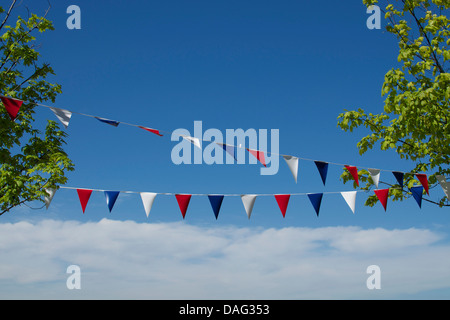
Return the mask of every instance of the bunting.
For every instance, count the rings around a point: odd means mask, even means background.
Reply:
[[[254,205],[257,195],[242,195],[241,198],[242,201],[246,212],[249,219],[251,219],[250,218]]]
[[[48,188],[44,189],[44,190],[46,194],[44,200],[44,201],[45,204],[47,211],[49,207],[54,196],[56,192],[56,189]]]
[[[294,178],[296,183],[297,183],[298,167],[299,158],[291,156],[287,155],[284,155],[283,158],[286,162]]]
[[[324,194],[341,194],[351,211],[355,214],[355,207],[356,197],[358,192],[366,192],[365,190],[353,191],[313,193],[270,194],[230,194],[226,195],[206,194],[184,194],[144,192],[122,191],[115,191],[92,189],[67,187],[61,186],[60,189],[72,189],[77,191],[83,213],[84,214],[87,205],[93,191],[103,192],[105,196],[107,207],[111,213],[120,193],[136,193],[140,195],[147,218],[148,217],[155,199],[158,194],[175,196],[184,220],[192,196],[207,196],[217,221],[224,200],[226,196],[231,196],[240,197],[249,220],[251,216],[257,196],[273,196],[282,214],[283,218],[285,218],[290,199],[294,196],[308,196],[317,216],[319,216]],[[382,205],[385,211],[387,211],[387,202],[389,195],[389,191],[397,188],[389,188],[387,189],[378,189],[374,190],[375,194]],[[422,199],[424,191],[424,187],[420,185],[411,188],[410,192],[421,209]],[[44,199],[47,210],[55,194],[56,189],[45,189],[46,194]]]
[[[235,147],[226,144],[215,142],[220,145],[221,145],[223,149],[237,161],[237,151]]]
[[[68,128],[70,120],[72,116],[72,112],[69,111],[64,109],[49,107],[54,114],[65,128],[66,129]]]
[[[177,201],[184,220],[191,198],[191,195],[187,194],[176,194],[175,196],[177,200]]]
[[[441,175],[437,175],[437,178],[444,192],[448,199],[449,197],[450,199],[449,194],[450,186],[450,182],[447,182],[445,177]]]
[[[157,194],[156,193],[146,192],[141,192],[140,194],[143,204],[144,208],[147,218],[148,218],[154,201]]]
[[[141,126],[137,126],[140,128],[147,131],[155,134],[159,136],[163,136],[164,135],[160,134],[160,131],[155,129],[145,127]]]
[[[424,188],[427,194],[428,196],[429,194],[429,189],[427,175],[425,174],[416,174],[416,176]]]
[[[31,104],[46,107],[50,109],[66,129],[67,129],[74,113],[85,116],[94,118],[100,122],[116,127],[121,123],[140,128],[159,136],[163,136],[160,130],[118,121],[59,108],[47,106],[37,103],[24,101],[9,97],[0,96],[0,98],[8,114],[12,121],[16,119],[23,103]],[[329,164],[340,165],[339,164],[323,161],[302,158],[289,155],[278,155],[284,158],[297,184],[299,160],[314,161],[321,178],[325,187],[327,177]],[[377,189],[376,194],[386,211],[388,189],[378,189],[380,180],[381,169],[368,168],[368,172],[373,182]],[[244,195],[242,198],[247,214],[250,218],[256,195]],[[429,185],[427,173],[405,173],[408,174],[414,174],[416,176],[427,195],[429,195]],[[112,191],[107,191],[105,195],[109,209],[111,212],[119,194],[120,193]],[[189,202],[188,195],[180,195],[177,199],[184,219]],[[266,167],[265,151],[245,149],[262,164]],[[89,190],[85,190],[79,189],[80,202],[84,213],[90,196]],[[341,193],[353,213],[356,210],[354,205],[356,193]],[[358,167],[351,165],[342,165],[350,173],[357,186],[359,185]],[[147,215],[149,214],[154,199],[154,195],[150,196],[143,193],[142,199],[145,203],[144,207]],[[448,199],[450,186],[443,176],[437,176],[438,180],[445,194]],[[310,199],[312,202],[317,214],[320,208],[321,198],[320,194],[311,194]],[[391,171],[401,188],[404,189],[404,172],[396,171]],[[224,150],[236,160],[236,151],[238,147],[225,144],[221,144]],[[419,187],[413,187],[410,191],[419,205],[421,207],[422,197]],[[200,149],[202,148],[201,139],[189,136],[181,136],[186,140],[190,142],[195,146]],[[217,219],[223,197],[219,204],[219,200],[211,200],[216,198],[210,198],[210,201],[218,201],[211,204]],[[44,201],[48,209],[54,193],[48,191]],[[286,210],[288,201],[285,200],[286,208],[280,207],[284,217]],[[277,197],[277,201],[284,198]]]
[[[342,197],[343,197],[347,204],[349,206],[353,213],[355,213],[355,209],[356,197],[357,191],[349,191],[347,192],[341,192]]]
[[[316,212],[317,216],[319,216],[319,213],[322,200],[323,196],[323,193],[317,193],[313,194],[308,194],[308,196]]]
[[[248,151],[262,164],[266,167],[265,156],[264,157],[264,152],[256,150],[248,149],[247,147],[247,151]]]
[[[198,138],[194,137],[186,136],[182,136],[183,138],[184,139],[190,142],[196,146],[197,148],[202,149],[200,142],[200,140]]]
[[[387,210],[387,202],[389,191],[389,189],[377,189],[379,190],[374,190],[375,193],[380,202],[383,206],[385,211]]]
[[[139,125],[122,122],[101,117],[49,106],[33,102],[29,102],[9,97],[1,96],[0,97],[12,121],[15,119],[23,103],[27,103],[48,108],[53,112],[67,130],[72,114],[76,114],[97,119],[99,121],[116,127],[121,124],[137,127],[162,137],[161,130]],[[325,184],[329,162],[322,161],[303,158],[287,155],[277,154],[284,158],[288,165],[297,183],[298,160],[314,161],[318,169],[323,182]],[[255,157],[266,167],[265,155],[263,151],[248,149],[246,150]],[[359,186],[359,180],[357,166],[342,165],[349,171],[358,186]],[[417,176],[429,196],[429,189],[426,174],[418,173],[410,173],[418,175]],[[221,144],[226,152],[236,159],[236,148],[241,148],[241,146],[234,146]],[[378,186],[380,169],[368,169],[374,183],[378,189]],[[197,147],[201,149],[201,140],[196,137],[185,136],[181,135],[184,139],[189,141]],[[392,171],[400,186],[403,188],[403,182],[404,172]],[[341,164],[333,163],[332,164],[341,166]]]
[[[392,172],[395,177],[401,188],[402,190],[404,186],[404,173],[402,172],[395,171],[393,172]]]
[[[285,194],[281,195],[274,195],[284,219],[286,213],[288,204],[290,199],[290,195],[288,194]]]
[[[224,197],[223,195],[208,195],[209,200],[216,218],[216,220],[217,220]]]
[[[98,117],[94,117],[98,120],[103,123],[105,123],[112,126],[117,127],[118,127],[120,123],[117,121],[107,119]]]
[[[6,110],[9,115],[11,120],[14,121],[16,118],[21,107],[23,103],[23,101],[16,99],[8,98],[4,97],[0,97],[1,100]]]
[[[91,195],[93,190],[87,189],[77,189],[77,191],[82,209],[83,213],[85,213],[85,211],[86,207]]]
[[[416,187],[412,187],[410,190],[413,196],[420,208],[421,208],[422,202],[422,200],[424,188],[423,186],[414,186]]]
[[[318,161],[314,161],[321,177],[322,181],[324,185],[325,186],[328,169],[328,163],[326,162]]]
[[[110,212],[112,212],[112,210],[117,199],[120,193],[119,191],[104,191],[104,193],[106,198],[106,202]]]
[[[380,170],[378,169],[368,169],[368,171],[371,177],[374,184],[375,184],[376,188],[378,188],[380,175]]]
[[[359,180],[357,167],[348,165],[345,165],[345,167],[352,176],[357,185],[358,187],[359,185]]]

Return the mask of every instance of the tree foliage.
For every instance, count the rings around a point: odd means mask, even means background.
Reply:
[[[381,150],[395,149],[400,158],[414,163],[409,174],[405,174],[405,182],[403,190],[398,184],[382,182],[391,187],[389,195],[392,200],[402,200],[410,196],[409,189],[417,182],[413,173],[428,173],[430,188],[437,185],[437,175],[450,176],[450,68],[450,19],[446,16],[450,11],[450,0],[413,0],[389,1],[363,0],[365,6],[377,5],[381,6],[387,22],[386,30],[397,37],[399,49],[398,54],[398,64],[386,73],[381,92],[384,99],[384,112],[377,114],[368,114],[361,108],[340,114],[338,118],[338,126],[344,130],[351,132],[355,129],[362,126],[370,130],[370,134],[362,138],[357,145],[361,155],[378,144]],[[375,186],[366,169],[359,172],[363,184],[362,188],[368,190]],[[444,197],[439,200],[423,199],[441,206],[450,206],[448,199]],[[366,205],[372,206],[378,201],[374,195],[366,200]],[[352,179],[348,171],[341,175],[344,183]]]
[[[67,181],[66,172],[73,170],[73,164],[63,149],[67,135],[55,121],[48,121],[44,130],[39,130],[33,117],[35,112],[36,104],[48,101],[54,102],[56,97],[61,91],[61,85],[50,83],[47,78],[55,73],[48,63],[43,63],[40,58],[36,36],[53,29],[52,22],[46,19],[48,11],[41,17],[35,14],[29,14],[27,19],[18,16],[14,24],[8,25],[16,8],[16,1],[12,1],[10,6],[6,9],[0,6],[0,95],[15,98],[25,101],[15,121],[11,121],[4,107],[0,104],[0,215],[19,205],[32,201],[43,201],[45,194],[45,188],[56,188]]]

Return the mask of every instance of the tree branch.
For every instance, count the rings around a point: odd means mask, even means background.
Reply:
[[[14,0],[11,5],[8,11],[4,20],[0,26],[0,31],[3,28],[7,21],[10,15],[12,10],[14,7],[17,0]]]
[[[413,9],[409,9],[409,11],[414,18],[416,22],[417,26],[418,25],[421,32],[421,34],[423,34],[432,52],[434,62],[436,63],[436,67],[438,68],[440,73],[445,73],[444,69],[442,67],[439,62],[437,58],[436,53],[432,46],[428,36],[424,30],[423,26],[422,25],[416,15]]]

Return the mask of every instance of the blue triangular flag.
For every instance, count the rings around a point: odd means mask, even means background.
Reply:
[[[120,193],[119,191],[104,191],[106,199],[107,204],[110,212],[111,212],[116,201]]]
[[[96,117],[94,117],[98,120],[104,123],[117,127],[119,124],[119,122],[117,121],[107,119]]]
[[[308,194],[308,196],[316,212],[317,216],[319,215],[319,212],[323,195],[323,193],[317,193],[315,194]]]
[[[314,161],[320,174],[324,185],[325,185],[327,175],[328,167],[328,163],[326,162],[318,161]]]
[[[418,204],[420,208],[421,208],[423,192],[424,189],[423,186],[416,186],[414,187],[413,187],[409,190],[411,191],[414,198]]]
[[[218,218],[219,213],[224,196],[222,195],[209,195],[208,197],[214,212],[216,219]]]
[[[392,172],[401,187],[402,189],[404,185],[403,182],[404,174],[403,172],[399,172],[393,171],[395,172]]]
[[[224,144],[222,144],[223,149],[228,153],[237,161],[236,150],[237,149],[233,146],[228,145]]]

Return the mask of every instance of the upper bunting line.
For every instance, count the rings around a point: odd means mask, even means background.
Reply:
[[[317,160],[302,157],[276,153],[269,151],[252,150],[244,147],[228,144],[182,135],[177,135],[187,140],[200,148],[199,141],[214,143],[221,145],[227,151],[226,147],[238,148],[247,150],[261,162],[265,167],[264,153],[283,157],[287,163],[297,182],[297,174],[298,160],[315,162],[322,176],[323,183],[325,184],[326,175],[328,167],[328,164],[345,167],[351,174],[359,187],[357,168],[368,170],[373,179],[376,179],[375,183],[378,188],[379,173],[382,171],[387,172],[392,172],[402,187],[403,185],[403,175],[418,175],[427,177],[423,174],[414,172],[406,172],[384,169],[377,169],[369,167],[359,166],[353,166],[345,164],[327,161]],[[171,131],[155,129],[145,126],[114,120],[102,117],[61,108],[53,107],[39,103],[22,100],[15,98],[0,95],[0,97],[12,121],[16,118],[22,103],[32,104],[50,109],[65,127],[67,130],[72,114],[94,118],[102,122],[116,127],[120,124],[140,128],[153,133],[159,136],[164,136],[160,133],[175,134]],[[259,157],[262,152],[262,158]]]

